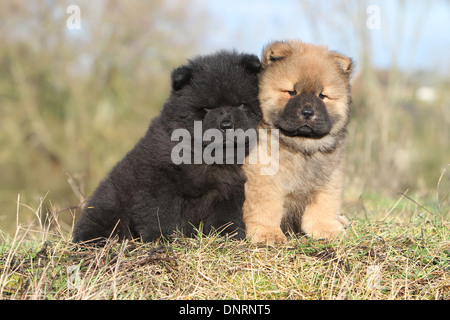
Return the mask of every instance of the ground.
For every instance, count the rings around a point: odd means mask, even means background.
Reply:
[[[279,246],[256,246],[244,241],[237,241],[219,237],[215,235],[186,238],[181,236],[170,242],[156,242],[147,244],[131,241],[121,243],[111,240],[102,248],[82,248],[71,243],[69,236],[47,230],[45,234],[22,229],[14,236],[3,235],[3,240],[0,245],[0,299],[270,299],[450,299],[450,231],[448,220],[441,214],[422,209],[415,204],[414,209],[405,216],[405,208],[386,210],[379,218],[353,217],[346,237],[332,241],[316,241],[303,236],[292,236],[286,244]]]

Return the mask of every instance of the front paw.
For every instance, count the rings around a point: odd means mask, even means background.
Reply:
[[[268,245],[281,244],[287,242],[287,238],[281,230],[280,228],[271,227],[257,226],[251,230],[247,231],[248,236],[253,244],[264,244]]]
[[[313,225],[305,226],[304,231],[308,236],[316,240],[321,239],[334,239],[342,235],[346,235],[346,225],[340,221],[336,220],[334,221],[322,222],[318,222]]]

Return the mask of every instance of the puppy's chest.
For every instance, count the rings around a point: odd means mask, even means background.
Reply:
[[[194,197],[202,197],[206,195],[214,194],[220,197],[228,198],[236,193],[243,193],[243,188],[246,178],[239,166],[235,165],[214,165],[210,166],[204,165],[186,165],[182,173],[179,177],[179,184],[183,194]]]
[[[329,160],[327,157],[320,153],[310,156],[305,155],[301,153],[293,153],[287,152],[280,155],[280,169],[279,176],[280,182],[286,194],[291,193],[309,193],[318,189],[328,181],[333,169],[330,165]]]

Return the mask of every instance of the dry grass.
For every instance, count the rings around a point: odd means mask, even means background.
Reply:
[[[354,219],[346,237],[332,242],[314,241],[305,237],[292,237],[286,245],[274,247],[261,247],[212,235],[193,238],[178,237],[170,242],[158,242],[147,244],[136,242],[119,243],[111,239],[103,248],[84,248],[73,244],[59,232],[52,235],[51,230],[39,231],[35,234],[29,229],[20,228],[14,237],[8,237],[5,233],[0,248],[0,299],[450,299],[450,234],[448,221],[430,212],[414,213],[412,218],[401,218],[396,210],[389,210],[389,219]]]

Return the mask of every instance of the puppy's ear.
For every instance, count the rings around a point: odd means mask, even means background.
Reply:
[[[333,52],[330,52],[331,57],[343,73],[345,75],[349,77],[351,75],[353,68],[353,63],[352,59],[348,57],[337,52],[331,51]]]
[[[182,66],[180,67],[179,67],[174,70],[173,71],[171,75],[172,83],[172,89],[176,91],[177,90],[179,90],[185,86],[191,80],[193,69],[187,66]]]
[[[292,53],[292,47],[286,42],[278,41],[272,43],[268,45],[263,49],[262,60],[262,67],[264,68],[272,64],[277,61],[281,60],[291,55]]]
[[[259,59],[256,55],[250,54],[243,54],[240,61],[243,66],[248,70],[253,73],[259,73],[261,70],[261,63]]]

